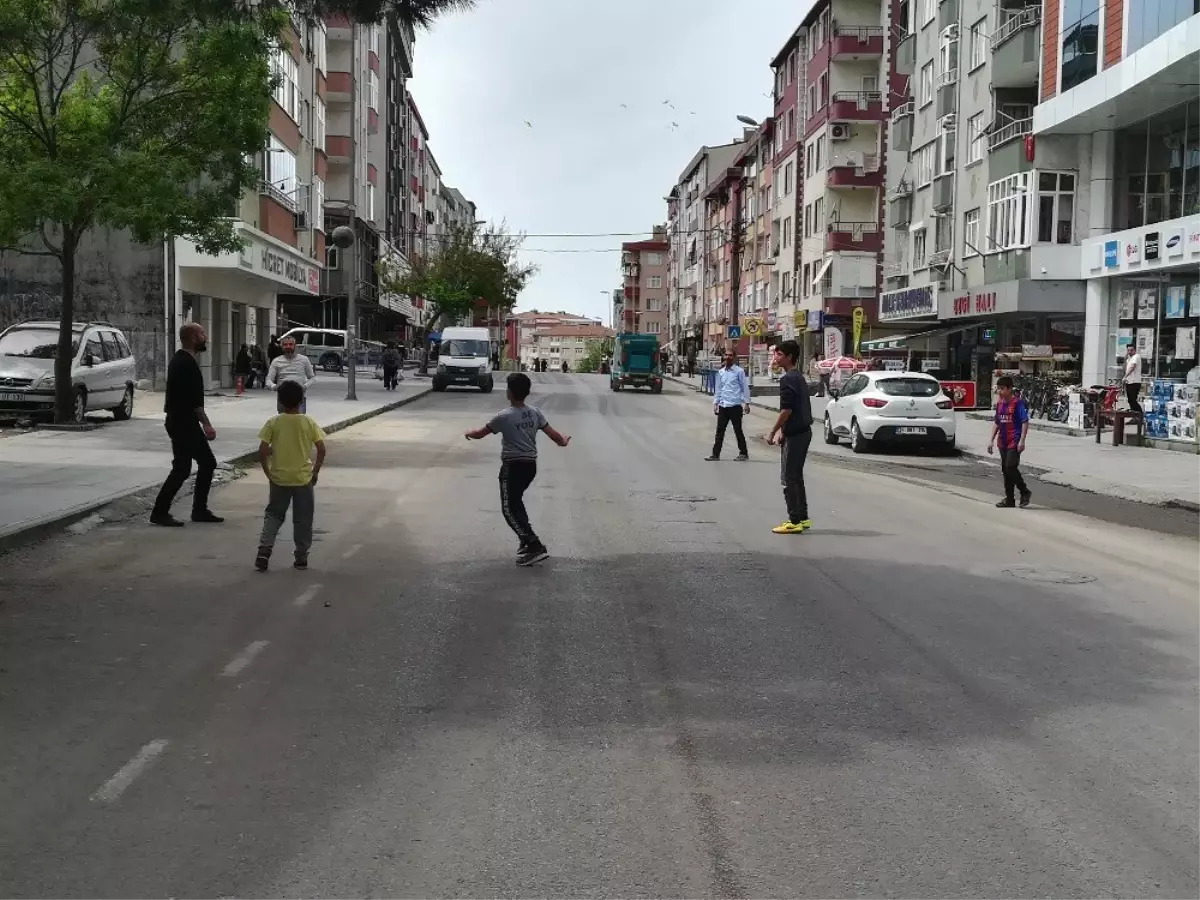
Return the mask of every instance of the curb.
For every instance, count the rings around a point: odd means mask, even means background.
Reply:
[[[95,512],[111,504],[151,489],[155,485],[144,485],[130,489],[117,492],[102,499],[92,500],[65,510],[59,510],[33,522],[20,524],[0,534],[0,554],[38,541],[49,535],[84,519]],[[322,429],[328,436],[370,419],[405,406],[432,393],[433,388],[429,387],[398,400],[334,423]],[[238,467],[256,459],[257,449],[218,462],[218,467]]]

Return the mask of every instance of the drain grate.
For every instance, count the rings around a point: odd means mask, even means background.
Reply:
[[[1041,583],[1075,585],[1096,582],[1096,576],[1053,568],[1043,568],[1019,566],[1002,570],[1002,574],[1012,577]]]

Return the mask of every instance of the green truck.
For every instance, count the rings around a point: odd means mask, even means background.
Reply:
[[[661,393],[663,386],[657,335],[622,333],[615,337],[612,366],[610,372],[610,389],[615,392],[626,388],[647,388],[656,394]]]

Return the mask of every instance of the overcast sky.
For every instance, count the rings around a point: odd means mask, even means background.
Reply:
[[[478,205],[481,219],[506,220],[512,229],[529,234],[522,256],[542,269],[518,302],[518,309],[564,310],[608,319],[609,307],[601,292],[620,286],[620,237],[556,238],[537,235],[648,232],[667,215],[663,198],[699,146],[725,143],[740,136],[739,113],[761,120],[771,114],[771,59],[793,31],[809,3],[796,0],[481,0],[475,12],[448,17],[417,39],[412,91],[430,133],[430,146],[447,180]],[[542,252],[538,250],[599,250],[612,252]]]

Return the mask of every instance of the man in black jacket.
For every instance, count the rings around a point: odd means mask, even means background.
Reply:
[[[208,509],[208,498],[217,463],[209,444],[217,436],[204,410],[204,379],[195,357],[207,350],[207,335],[199,323],[188,323],[181,327],[179,335],[181,349],[176,352],[168,367],[165,407],[166,416],[165,427],[171,441],[173,457],[172,468],[158,494],[150,519],[153,524],[168,527],[181,527],[184,523],[171,515],[170,508],[176,495],[190,474],[193,458],[197,465],[191,518],[193,522],[218,523],[225,521]]]
[[[800,534],[813,527],[809,515],[803,470],[812,437],[812,412],[807,380],[797,368],[800,350],[796,341],[785,341],[776,347],[774,363],[785,371],[780,380],[780,413],[768,437],[768,444],[781,444],[781,479],[789,519],[772,530],[777,534]]]

